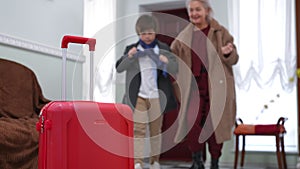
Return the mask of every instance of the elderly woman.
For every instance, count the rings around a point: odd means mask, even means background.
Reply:
[[[186,26],[173,42],[170,49],[180,58],[179,67],[179,72],[177,76],[177,95],[181,103],[179,115],[179,126],[174,141],[179,142],[184,139],[188,142],[190,151],[192,152],[193,163],[190,169],[204,169],[202,157],[202,153],[204,149],[204,144],[208,143],[209,151],[211,155],[211,169],[219,169],[218,164],[224,141],[231,139],[232,133],[232,127],[234,126],[236,114],[236,105],[234,79],[232,67],[238,60],[238,56],[235,45],[233,43],[233,38],[225,28],[212,18],[212,9],[208,0],[188,0],[187,5],[188,15],[191,23]]]

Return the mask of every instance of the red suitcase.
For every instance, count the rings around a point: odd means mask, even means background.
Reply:
[[[133,169],[133,131],[132,112],[129,106],[123,104],[103,103],[88,101],[52,101],[42,109],[37,127],[40,134],[39,145],[38,165],[39,169]],[[90,44],[90,51],[93,51],[95,43],[87,43],[87,38],[67,36],[67,41],[74,43]],[[64,90],[63,88],[62,98],[65,99]],[[66,84],[63,79],[63,86]]]

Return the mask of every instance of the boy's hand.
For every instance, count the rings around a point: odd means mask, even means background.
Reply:
[[[137,49],[138,48],[134,47],[130,49],[128,53],[128,57],[130,58],[134,57],[132,56],[137,53]]]
[[[160,61],[161,61],[166,64],[168,64],[168,58],[167,57],[163,55],[159,55],[159,57]]]

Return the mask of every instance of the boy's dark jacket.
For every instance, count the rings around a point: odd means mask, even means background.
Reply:
[[[136,103],[141,82],[141,78],[140,67],[138,59],[134,57],[132,58],[128,58],[128,53],[131,48],[137,47],[139,43],[135,43],[130,45],[126,47],[124,54],[116,63],[116,69],[118,73],[126,71],[126,75],[125,94],[123,99],[123,103],[127,104],[134,110]],[[177,102],[174,93],[171,80],[169,76],[165,77],[162,70],[158,69],[157,78],[159,93],[161,109],[164,113],[176,108],[177,106]],[[162,42],[158,41],[159,53],[167,57],[168,59],[167,69],[167,73],[173,75],[177,73],[178,69],[178,64],[175,55],[171,53],[168,45]]]

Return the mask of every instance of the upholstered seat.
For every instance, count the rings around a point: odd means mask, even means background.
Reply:
[[[276,142],[276,151],[278,163],[278,168],[281,169],[287,169],[286,159],[285,155],[284,144],[284,135],[286,132],[284,125],[284,124],[287,119],[287,118],[280,117],[277,122],[276,124],[258,124],[254,125],[250,124],[244,124],[241,118],[237,119],[236,124],[236,129],[235,127],[234,133],[236,137],[236,144],[234,165],[234,169],[238,168],[237,167],[239,151],[239,136],[242,136],[243,141],[242,146],[242,150],[241,154],[242,154],[240,166],[243,167],[244,163],[245,151],[245,136],[250,135],[271,136],[275,136]]]

